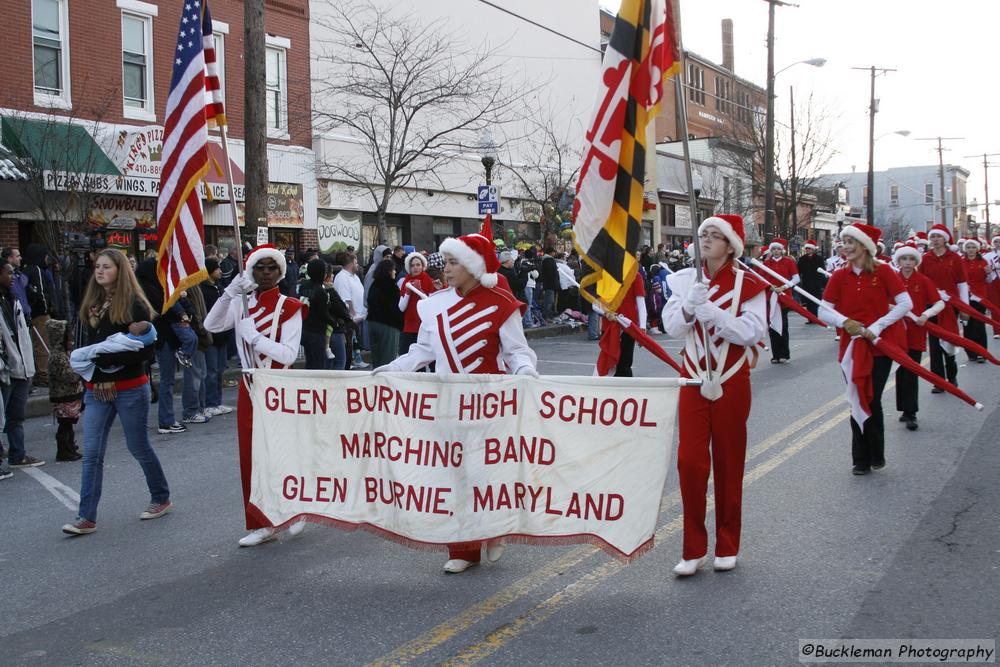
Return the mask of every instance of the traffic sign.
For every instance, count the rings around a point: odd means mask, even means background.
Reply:
[[[480,216],[488,213],[495,214],[499,213],[498,191],[497,185],[478,185],[478,208]]]
[[[269,242],[269,237],[268,228],[266,225],[262,225],[257,228],[257,245],[265,244]]]

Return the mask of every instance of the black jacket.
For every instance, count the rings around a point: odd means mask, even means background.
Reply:
[[[154,347],[150,345],[136,351],[99,354],[94,360],[97,366],[91,379],[92,383],[125,381],[145,375],[145,362],[153,360],[154,354]],[[128,324],[118,325],[111,322],[107,312],[101,319],[96,328],[91,328],[88,322],[81,322],[82,334],[82,345],[92,345],[103,341],[115,333],[128,333]],[[132,322],[148,321],[150,315],[140,304],[133,303]],[[106,368],[116,366],[124,366],[111,373],[101,371],[102,367]]]
[[[518,270],[518,263],[513,267],[507,268],[502,265],[497,271],[504,276],[507,280],[515,297],[520,301],[525,302],[526,298],[524,290],[526,286],[528,277],[527,271],[522,270]]]
[[[811,255],[802,255],[797,262],[797,266],[801,279],[801,284],[804,289],[817,296],[818,296],[825,284],[826,278],[816,270],[825,266],[825,259],[816,252]]]
[[[540,276],[543,289],[546,290],[560,291],[560,284],[558,268],[556,261],[551,255],[547,255],[542,258]]]
[[[169,324],[179,322],[180,319],[177,314],[170,312],[160,315],[164,301],[164,296],[156,272],[157,258],[149,258],[139,263],[136,268],[136,277],[154,312],[153,324],[157,331],[156,349],[160,349],[165,345],[174,350],[180,348],[180,343]]]
[[[327,289],[323,284],[310,279],[299,284],[298,289],[298,295],[301,300],[308,305],[308,314],[303,323],[303,330],[321,334],[325,334],[327,326],[331,327],[333,333],[344,333],[344,322],[351,319],[349,310],[337,292],[331,288]]]
[[[368,294],[368,311],[367,320],[381,323],[403,331],[403,315],[399,308],[400,291],[395,282],[388,277],[374,280]]]
[[[212,308],[223,293],[223,289],[218,282],[214,284],[206,280],[199,284],[205,303],[206,313],[210,312]],[[212,345],[216,347],[225,347],[228,343],[229,339],[232,334],[232,330],[216,333],[211,333],[212,341]]]

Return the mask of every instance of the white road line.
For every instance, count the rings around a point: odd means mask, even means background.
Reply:
[[[38,468],[23,468],[22,471],[36,480],[54,496],[68,508],[73,511],[77,511],[79,508],[80,498],[77,492],[42,470]]]

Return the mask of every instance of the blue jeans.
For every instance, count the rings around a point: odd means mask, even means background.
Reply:
[[[555,311],[556,299],[556,291],[547,289],[543,291],[543,315],[546,320],[552,320],[556,315]]]
[[[601,334],[601,315],[592,309],[588,316],[588,337],[591,339],[598,339]]]
[[[183,369],[182,402],[183,419],[191,418],[205,407],[204,390],[204,384],[206,376],[206,362],[204,353],[196,350],[191,359],[192,365]]]
[[[7,436],[9,464],[20,463],[26,456],[23,425],[25,418],[25,412],[30,384],[30,379],[18,379],[10,378],[10,384],[1,384],[5,421],[4,432]]]
[[[212,345],[204,352],[206,365],[205,392],[205,406],[210,407],[217,407],[221,405],[222,397],[222,384],[223,374],[227,367],[227,346],[218,346]]]
[[[158,422],[160,426],[166,427],[172,425],[176,422],[174,411],[174,390],[176,378],[175,373],[176,365],[175,354],[176,350],[165,343],[162,347],[156,350],[156,356],[160,374],[159,385],[158,410]]]
[[[330,337],[330,348],[334,355],[331,366],[332,370],[344,370],[346,365],[347,358],[345,337],[345,333],[332,333]]]
[[[97,508],[102,491],[103,467],[109,432],[117,415],[122,425],[128,450],[143,470],[152,503],[162,503],[169,500],[169,487],[160,463],[149,442],[147,429],[150,398],[150,388],[147,383],[135,388],[119,391],[115,399],[107,402],[96,400],[91,391],[87,390],[84,395],[83,428],[83,451],[79,517],[96,522]]]
[[[533,300],[534,288],[525,286],[524,290],[527,307],[523,316],[522,321],[523,328],[529,328],[533,326],[533,320],[531,316],[531,305]]]
[[[181,343],[180,351],[188,358],[193,357],[198,348],[198,336],[190,325],[186,325],[179,323],[175,323],[170,325],[173,332]]]

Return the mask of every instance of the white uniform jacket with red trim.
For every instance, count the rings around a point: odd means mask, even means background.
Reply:
[[[714,379],[720,384],[741,371],[748,372],[756,357],[756,345],[765,335],[767,330],[765,292],[767,285],[763,280],[751,273],[741,270],[731,264],[721,270],[709,283],[709,300],[714,304],[712,320],[703,323],[694,319],[692,314],[685,314],[683,306],[695,277],[694,268],[687,268],[668,276],[667,281],[672,293],[663,310],[663,323],[668,336],[686,339],[683,356],[684,377],[704,379],[707,369],[702,327],[706,325],[710,341]]]
[[[248,300],[249,316],[253,318],[257,329],[262,335],[256,337],[252,346],[246,343],[236,330],[238,354],[243,368],[286,368],[293,364],[298,354],[301,338],[303,319],[309,310],[300,300],[282,295],[277,287],[260,294],[253,292],[247,295]],[[209,332],[222,332],[237,328],[242,318],[242,298],[222,294],[206,316],[204,324]]]
[[[412,344],[407,354],[400,356],[384,369],[391,371],[415,371],[432,363],[436,364],[436,372],[446,374],[469,373],[516,374],[523,367],[536,368],[537,358],[524,336],[520,309],[523,305],[507,291],[478,285],[463,296],[454,287],[435,292],[417,304],[421,322],[416,343]]]

